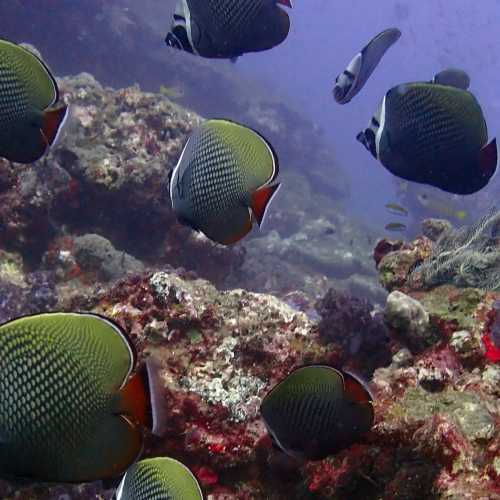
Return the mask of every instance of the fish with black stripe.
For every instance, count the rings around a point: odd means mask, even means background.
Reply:
[[[345,104],[351,101],[354,96],[360,92],[386,52],[401,36],[400,30],[396,28],[390,28],[380,33],[371,40],[351,61],[343,72],[336,77],[333,93],[335,100],[340,104]]]

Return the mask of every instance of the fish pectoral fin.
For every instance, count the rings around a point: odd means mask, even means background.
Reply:
[[[480,170],[482,175],[491,178],[495,172],[497,167],[497,150],[496,137],[490,143],[482,148],[480,152],[479,163]]]
[[[272,186],[266,185],[260,188],[252,194],[251,201],[251,206],[252,212],[259,226],[261,228],[269,205],[272,200],[282,184],[278,183]]]

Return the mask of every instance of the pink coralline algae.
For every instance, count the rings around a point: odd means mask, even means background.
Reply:
[[[485,349],[485,354],[488,360],[495,362],[500,362],[500,301],[495,301],[492,306],[492,308],[488,314],[485,330],[482,339]]]

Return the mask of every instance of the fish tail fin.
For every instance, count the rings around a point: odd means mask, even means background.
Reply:
[[[264,221],[268,206],[278,191],[282,183],[278,183],[272,186],[266,185],[261,188],[257,190],[252,194],[251,203],[251,208],[259,226],[261,228]]]
[[[159,368],[156,362],[148,358],[142,368],[137,372],[131,376],[126,384],[121,390],[120,412],[132,418],[133,420],[150,429],[153,434],[160,435],[164,432],[165,414],[165,407],[162,396],[161,385],[159,378]]]
[[[496,137],[492,141],[481,149],[480,154],[479,163],[481,171],[483,175],[489,178],[495,173],[497,166],[497,150]]]
[[[53,146],[57,141],[68,116],[68,106],[62,106],[58,108],[46,110],[43,114],[43,122],[41,131],[47,146]]]
[[[145,370],[147,373],[147,381],[149,389],[150,412],[151,418],[151,432],[157,436],[163,436],[166,431],[166,415],[167,411],[166,402],[164,395],[164,390],[161,381],[160,373],[161,367],[158,361],[152,357],[149,357],[145,363]]]

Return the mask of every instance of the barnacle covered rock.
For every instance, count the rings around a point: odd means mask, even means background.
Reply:
[[[430,346],[437,340],[431,329],[429,314],[418,301],[407,295],[398,291],[393,291],[387,298],[384,314],[385,320],[388,326],[392,328],[405,343],[412,347],[417,349]]]

